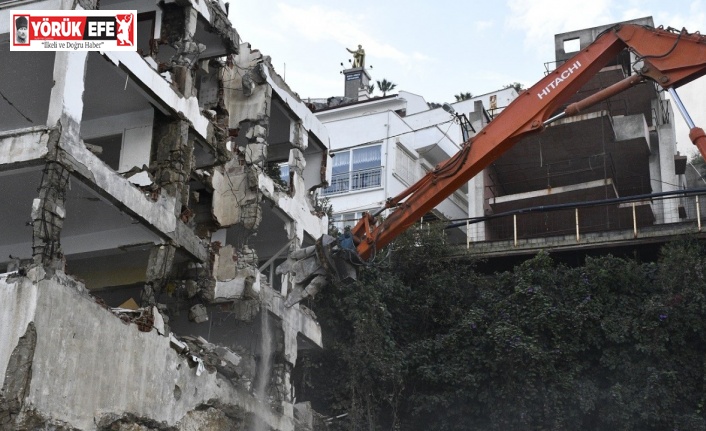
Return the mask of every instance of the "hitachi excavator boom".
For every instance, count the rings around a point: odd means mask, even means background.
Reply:
[[[349,234],[355,239],[354,248],[343,246],[336,239],[325,236],[309,249],[298,251],[278,269],[278,273],[290,273],[293,286],[286,303],[290,306],[315,293],[333,279],[352,278],[356,273],[350,262],[363,262],[371,258],[376,251],[386,246],[409,227],[500,156],[524,137],[542,131],[547,124],[561,117],[576,115],[584,109],[645,80],[651,80],[670,92],[691,129],[689,137],[706,159],[706,135],[703,130],[694,126],[674,90],[706,73],[706,36],[680,31],[629,24],[622,24],[605,31],[591,44],[519,96],[498,116],[478,134],[462,144],[460,152],[428,173],[416,183],[395,197],[388,199],[383,209],[391,209],[389,215],[382,221],[369,213],[365,213]],[[570,105],[562,112],[550,118],[556,112],[613,58],[626,48],[634,54],[634,75],[580,102]]]

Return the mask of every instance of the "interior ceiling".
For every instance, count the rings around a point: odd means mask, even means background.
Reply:
[[[127,74],[115,66],[96,52],[90,52],[88,56],[84,94],[83,120],[87,120],[149,109],[151,105],[140,92],[133,80],[127,78]]]
[[[71,177],[70,189],[66,195],[65,205],[67,216],[62,231],[62,236],[70,236],[119,229],[129,227],[137,223],[132,217],[120,211],[96,192],[74,177]]]
[[[9,53],[9,43],[0,46],[0,92],[3,96],[0,100],[0,131],[17,129],[46,124],[51,90],[53,84],[54,52],[24,52],[20,51]]]
[[[280,162],[288,160],[289,155],[289,151],[292,147],[290,140],[290,129],[292,120],[281,106],[281,101],[277,98],[273,96],[270,117],[268,135],[268,160]]]
[[[268,137],[268,144],[273,145],[284,143],[289,144],[291,119],[282,107],[280,99],[273,96],[270,114],[270,121],[269,123],[270,127]]]
[[[0,205],[0,219],[4,222],[0,223],[0,246],[31,243],[32,239],[31,212],[33,200],[38,197],[42,174],[42,167],[33,167],[0,173],[1,186],[0,191],[0,198],[3,202],[12,204]],[[63,239],[73,236],[135,227],[138,222],[101,197],[75,177],[71,177],[65,200],[66,216],[61,234]],[[153,242],[157,237],[144,227],[140,227],[144,232],[144,242]],[[0,256],[0,261],[4,261],[6,256]],[[72,250],[64,250],[69,255]],[[116,245],[120,242],[116,237]]]
[[[307,149],[303,152],[306,154],[317,154],[322,152],[327,149],[327,146],[323,145],[319,139],[318,140],[314,133],[308,132],[308,145]]]

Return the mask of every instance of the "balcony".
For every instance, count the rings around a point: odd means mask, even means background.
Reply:
[[[486,256],[503,256],[536,252],[543,249],[551,250],[607,247],[620,244],[631,244],[643,242],[666,242],[676,235],[691,234],[701,234],[706,210],[706,189],[692,189],[638,196],[631,198],[615,198],[599,201],[577,202],[573,204],[550,205],[519,209],[468,221],[466,225],[468,234],[467,247],[471,253]],[[656,216],[659,212],[665,214],[663,222],[658,222]]]
[[[324,196],[328,196],[366,189],[375,188],[382,186],[382,167],[377,167],[366,169],[346,172],[341,174],[333,175],[331,185],[322,191]]]

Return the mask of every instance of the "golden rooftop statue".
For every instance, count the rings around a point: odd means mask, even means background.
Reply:
[[[361,45],[358,45],[358,49],[354,51],[347,48],[346,47],[347,51],[353,54],[353,58],[352,67],[355,68],[365,68],[365,52]]]

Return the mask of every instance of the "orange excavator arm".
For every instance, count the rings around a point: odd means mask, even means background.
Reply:
[[[387,245],[414,223],[527,135],[539,132],[544,128],[551,114],[555,112],[622,50],[627,48],[637,56],[639,68],[636,74],[584,101],[570,105],[558,117],[577,114],[581,109],[592,105],[646,79],[651,79],[666,89],[676,88],[706,74],[706,37],[684,31],[678,33],[636,25],[625,24],[614,27],[600,35],[594,42],[518,97],[498,116],[477,135],[463,144],[460,152],[428,173],[416,183],[386,203],[385,208],[394,209],[381,224],[367,212],[353,229],[353,234],[362,241],[356,247],[361,258],[368,259],[375,251]],[[706,158],[706,137],[703,130],[693,127],[690,136]]]
[[[347,263],[362,263],[374,256],[375,251],[387,245],[410,226],[485,168],[524,137],[541,131],[550,122],[565,116],[576,115],[584,109],[645,80],[651,80],[668,90],[691,128],[690,137],[706,159],[706,135],[703,130],[694,126],[682,106],[674,89],[706,74],[706,37],[698,35],[628,24],[613,27],[602,34],[592,43],[518,97],[498,116],[477,135],[462,144],[460,152],[441,164],[399,195],[389,199],[383,208],[375,214],[366,213],[352,230],[357,257],[340,245],[335,239],[325,235],[314,246],[295,252],[278,269],[278,273],[289,273],[293,288],[284,305],[292,306],[306,297],[313,295],[333,278],[355,278],[355,271]],[[550,118],[556,112],[614,57],[623,49],[629,49],[636,57],[635,74],[579,102],[569,105],[562,113]],[[392,210],[386,219],[380,221],[375,217],[387,208]]]

